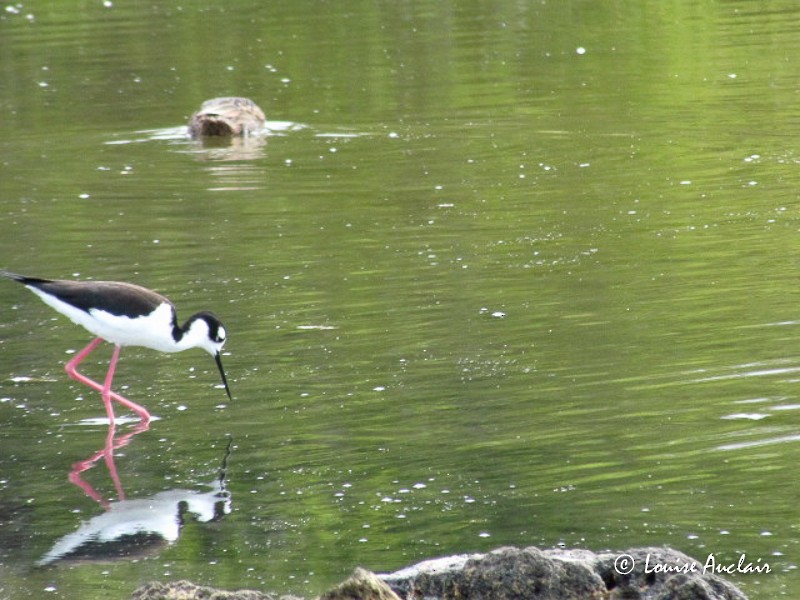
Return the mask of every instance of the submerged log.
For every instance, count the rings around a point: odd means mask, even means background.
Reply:
[[[248,135],[260,131],[264,127],[266,120],[264,113],[260,107],[250,99],[241,97],[221,97],[208,100],[203,103],[198,111],[191,116],[189,122],[189,132],[192,137],[231,136]]]

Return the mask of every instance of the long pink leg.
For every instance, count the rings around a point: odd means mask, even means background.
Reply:
[[[105,405],[111,425],[115,422],[114,412],[113,410],[111,394],[111,386],[120,352],[120,346],[116,345],[115,344],[111,359],[101,392],[101,396]]]
[[[104,340],[99,337],[93,340],[71,360],[65,366],[66,373],[73,379],[101,393],[111,422],[115,422],[111,402],[112,398],[138,415],[142,421],[149,422],[151,416],[145,408],[112,391],[110,388],[120,351],[120,347],[116,345],[103,386],[78,372],[76,367]]]

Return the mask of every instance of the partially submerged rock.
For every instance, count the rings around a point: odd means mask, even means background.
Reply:
[[[380,576],[402,599],[433,598],[440,600],[473,599],[511,600],[746,600],[746,596],[732,584],[715,575],[702,573],[703,563],[670,548],[638,548],[619,553],[596,554],[587,550],[548,549],[503,547],[488,553],[426,561],[394,573]],[[645,569],[646,564],[668,566],[673,569]],[[622,564],[619,559],[624,556],[632,562]],[[692,565],[697,566],[694,571],[688,569]]]
[[[636,548],[617,553],[597,553],[580,549],[551,549],[503,547],[485,554],[460,555],[425,561],[390,574],[377,575],[360,568],[346,581],[320,596],[319,600],[664,600],[747,600],[746,596],[732,584],[714,574],[704,573],[703,563],[670,548]],[[197,586],[188,582],[170,584],[152,583],[137,589],[132,600],[275,600],[270,596],[254,591],[225,592]]]
[[[375,574],[362,568],[356,568],[352,576],[342,583],[320,596],[318,600],[400,600],[393,590]]]
[[[474,599],[510,600],[515,599],[559,600],[599,600],[607,598],[608,591],[601,577],[583,560],[561,559],[549,556],[547,552],[533,547],[525,549],[501,548],[490,553],[461,557],[457,562],[450,559],[427,561],[392,574],[380,576],[403,598]]]
[[[240,97],[221,97],[208,100],[203,103],[198,111],[191,116],[189,122],[189,131],[192,137],[229,136],[249,135],[263,129],[266,119],[263,111],[257,104],[248,98]]]
[[[131,600],[277,600],[272,596],[256,591],[251,590],[225,591],[203,586],[199,586],[184,580],[168,583],[152,582],[138,588],[132,595]],[[282,596],[279,600],[302,600],[289,596]]]

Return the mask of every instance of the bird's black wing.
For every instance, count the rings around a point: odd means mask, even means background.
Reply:
[[[171,304],[168,299],[152,291],[137,285],[122,282],[51,280],[24,276],[2,271],[1,274],[31,288],[35,288],[81,310],[88,312],[93,308],[115,315],[135,318],[149,314],[163,303]]]

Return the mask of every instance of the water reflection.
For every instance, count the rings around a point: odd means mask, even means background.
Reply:
[[[90,484],[83,479],[81,474],[93,467],[99,459],[103,458],[107,467],[118,497],[120,501],[125,501],[125,496],[114,460],[114,451],[126,446],[132,441],[133,437],[149,429],[149,421],[141,421],[131,432],[117,436],[115,422],[111,421],[109,425],[105,446],[89,458],[75,463],[68,477],[69,481],[83,490],[85,494],[97,502],[106,510],[111,509],[111,503],[103,498]]]
[[[255,134],[249,136],[205,137],[193,140],[193,146],[197,157],[202,160],[223,161],[253,160],[263,157],[268,139],[266,134],[259,135]]]
[[[141,422],[131,431],[117,436],[114,423],[110,423],[104,447],[88,458],[74,464],[69,474],[69,481],[78,487],[89,497],[102,506],[105,512],[83,522],[76,531],[59,539],[37,564],[42,566],[65,561],[109,561],[157,554],[165,546],[177,540],[186,515],[191,514],[198,521],[203,523],[218,520],[231,512],[231,498],[226,486],[227,463],[231,450],[232,439],[227,444],[218,476],[208,484],[209,491],[177,489],[163,491],[148,497],[127,499],[114,460],[114,452],[130,444],[134,437],[148,430],[149,423]],[[103,458],[115,488],[118,500],[108,501],[81,476]]]

